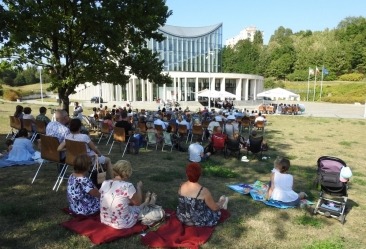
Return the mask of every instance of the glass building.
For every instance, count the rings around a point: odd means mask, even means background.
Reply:
[[[160,42],[153,40],[146,41],[148,48],[159,53],[159,58],[164,61],[164,73],[168,73],[173,80],[171,84],[161,84],[137,78],[135,75],[131,75],[129,82],[125,85],[121,86],[107,83],[103,83],[97,86],[87,83],[75,89],[76,93],[71,96],[71,98],[80,99],[89,99],[94,96],[102,96],[105,101],[138,101],[147,102],[159,100],[192,101],[203,101],[199,95],[202,90],[216,91],[230,93],[237,100],[243,100],[256,99],[256,94],[263,90],[264,80],[263,76],[248,74],[222,73],[222,59],[221,55],[222,45],[222,23],[204,27],[181,27],[166,25],[157,30],[167,38]]]
[[[159,53],[160,54],[159,59],[164,61],[164,65],[165,71],[197,72],[221,72],[222,62],[221,58],[222,40],[222,24],[212,25],[213,26],[191,28],[187,27],[180,27],[167,25],[160,28],[159,32],[163,34],[166,39],[161,42],[156,41],[152,39],[148,42],[148,48]]]

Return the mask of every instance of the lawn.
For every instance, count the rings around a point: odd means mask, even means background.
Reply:
[[[320,118],[296,116],[271,116],[268,117],[269,123],[265,130],[265,137],[271,149],[264,154],[269,159],[260,161],[252,157],[249,163],[241,162],[234,158],[224,159],[223,155],[214,155],[204,166],[204,174],[200,180],[203,185],[209,188],[216,200],[222,193],[230,197],[228,209],[232,216],[225,222],[219,225],[208,242],[201,248],[364,248],[366,241],[364,235],[366,208],[366,171],[365,167],[366,121],[361,119]],[[87,238],[79,236],[59,226],[61,222],[71,218],[60,210],[67,206],[65,181],[58,192],[51,191],[56,177],[56,166],[48,163],[41,171],[34,184],[30,184],[38,165],[0,168],[0,248],[87,248],[93,246]],[[274,159],[278,154],[290,158],[292,166],[289,171],[295,176],[295,190],[308,192],[310,200],[317,201],[319,192],[312,186],[316,175],[316,160],[323,155],[331,155],[341,158],[352,168],[353,176],[349,184],[349,211],[344,225],[334,218],[327,218],[320,215],[313,216],[301,208],[285,210],[271,208],[227,188],[225,184],[239,182],[250,183],[256,180],[267,181],[272,168]],[[134,170],[130,180],[134,183],[142,179],[144,191],[155,191],[158,195],[158,203],[164,207],[174,209],[177,204],[177,190],[181,182],[185,180],[184,168],[187,162],[187,154],[183,152],[154,151],[151,146],[148,150],[142,149],[139,156],[128,154],[123,158],[132,162]],[[14,112],[16,104],[0,103],[0,138],[2,142],[9,130],[8,116]],[[141,244],[139,234],[129,238],[121,239],[111,243],[99,246],[98,248],[146,248]],[[114,147],[110,156],[113,163],[122,157],[117,145]],[[106,154],[110,147],[102,142],[98,147]],[[35,116],[39,106],[31,105]],[[2,151],[5,147],[3,141],[0,145]],[[97,137],[93,135],[93,140],[97,142]]]

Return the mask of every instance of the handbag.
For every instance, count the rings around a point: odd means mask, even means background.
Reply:
[[[140,219],[142,224],[144,225],[148,225],[149,226],[164,219],[165,215],[165,213],[164,209],[160,206],[153,204],[149,204],[145,206],[141,209],[141,210],[139,218]]]
[[[104,171],[103,167],[99,165],[99,162],[97,154],[96,156],[96,163],[97,179],[97,184],[102,184],[106,179],[106,171]]]

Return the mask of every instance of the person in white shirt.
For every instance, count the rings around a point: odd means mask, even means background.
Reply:
[[[166,123],[161,120],[161,114],[160,116],[158,113],[157,118],[154,122],[154,125],[161,125],[163,129],[163,130],[167,130],[166,129],[167,126]]]
[[[262,122],[266,123],[266,120],[264,116],[261,116],[263,115],[259,112],[258,116],[255,120],[255,124],[256,123],[259,121],[264,121]]]
[[[202,141],[200,137],[195,137],[194,139],[194,143],[191,144],[188,149],[189,157],[189,161],[191,162],[195,162],[199,163],[199,162],[203,161],[208,158],[211,154],[210,152],[204,153],[204,149],[202,145],[201,144]]]

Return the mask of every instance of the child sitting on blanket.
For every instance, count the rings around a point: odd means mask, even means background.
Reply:
[[[274,163],[274,168],[271,174],[270,187],[267,193],[266,199],[271,199],[276,201],[281,202],[288,206],[296,206],[300,205],[300,201],[307,196],[305,192],[296,193],[293,189],[293,176],[288,173],[290,166],[290,162],[287,158],[277,157]]]
[[[86,175],[90,168],[91,160],[89,156],[85,155],[80,155],[75,158],[74,165],[74,173],[70,175],[68,180],[67,191],[67,196],[70,210],[76,214],[85,215],[90,215],[98,212],[100,208],[100,194],[98,190],[94,185],[90,179]]]

